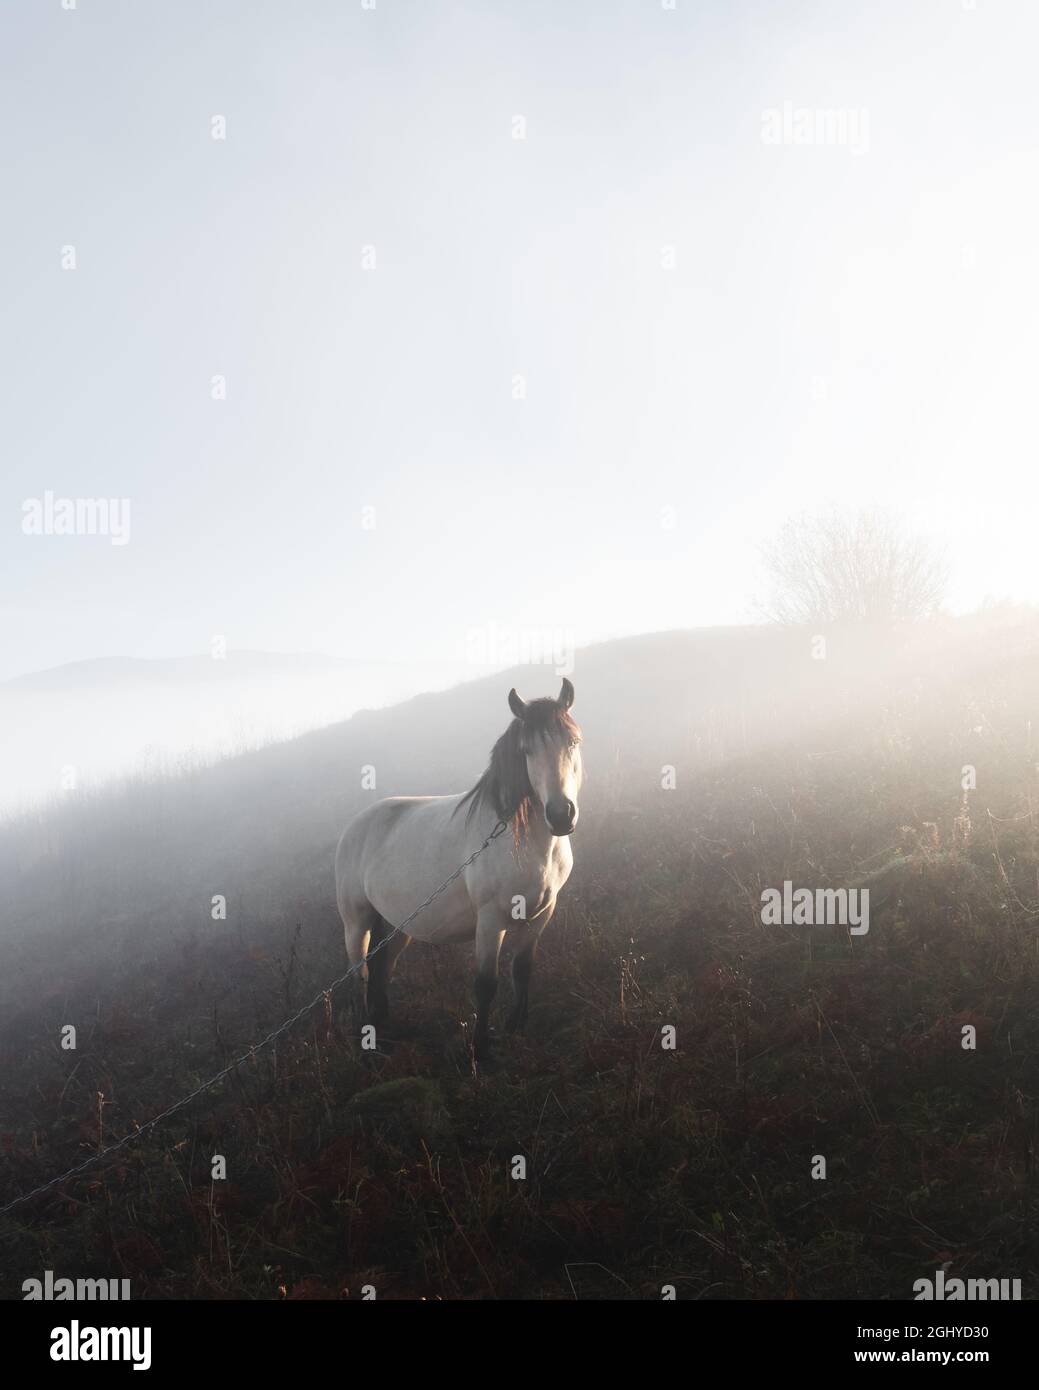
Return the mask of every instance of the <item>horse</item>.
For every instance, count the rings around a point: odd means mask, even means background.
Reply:
[[[474,1057],[478,1062],[487,1058],[490,1007],[497,991],[499,954],[506,932],[516,944],[512,967],[513,1005],[507,1019],[508,1031],[522,1030],[527,1020],[529,989],[538,940],[555,913],[558,896],[574,866],[570,838],[578,822],[578,797],[582,781],[581,732],[570,714],[575,687],[564,677],[558,698],[522,699],[513,687],[507,697],[513,719],[492,749],[487,769],[464,794],[385,798],[365,809],[345,828],[335,855],[336,901],[343,922],[348,960],[365,982],[364,1009],[378,1031],[389,1015],[388,989],[396,963],[412,938],[434,944],[475,939],[475,1002]],[[493,840],[483,853],[401,933],[394,928],[503,823],[512,829],[511,853],[505,836]]]

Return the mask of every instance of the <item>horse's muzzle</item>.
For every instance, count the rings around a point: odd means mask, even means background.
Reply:
[[[567,836],[574,832],[578,816],[577,806],[567,798],[547,803],[545,809],[546,821],[551,831],[557,836]]]

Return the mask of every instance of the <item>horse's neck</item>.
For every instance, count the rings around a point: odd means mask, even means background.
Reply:
[[[530,804],[525,837],[525,842],[529,853],[534,857],[540,859],[548,859],[554,837],[546,822],[543,808],[540,802],[535,799]]]
[[[532,859],[547,860],[551,854],[554,836],[547,824],[543,807],[540,801],[533,797],[529,804],[526,830],[522,841],[524,854]],[[486,838],[499,822],[498,814],[493,808],[489,800],[485,800],[481,806],[478,817],[474,824],[480,839]],[[511,823],[509,837],[511,839]]]

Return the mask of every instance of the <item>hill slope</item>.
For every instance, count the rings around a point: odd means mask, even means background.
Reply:
[[[580,651],[574,677],[589,769],[573,878],[538,963],[527,1038],[502,1040],[496,1074],[474,1076],[465,1047],[471,978],[467,951],[412,948],[402,963],[386,1055],[361,1054],[343,1011],[320,1011],[190,1109],[79,1181],[0,1222],[0,1265],[131,1277],[136,1297],[335,1296],[374,1282],[381,1296],[656,1297],[667,1282],[683,1297],[910,1297],[912,1281],[950,1260],[952,1273],[1017,1276],[1036,1289],[1034,1150],[1039,1102],[1039,1028],[1034,1017],[1039,878],[1031,717],[1039,681],[1036,629],[956,625],[906,637],[897,651],[861,635],[814,661],[805,636],[751,630],[659,635]],[[359,769],[375,765],[379,793],[459,790],[473,781],[506,717],[505,692],[543,693],[559,680],[527,669],[420,699],[171,781],[137,786],[8,830],[0,840],[8,915],[3,931],[0,1199],[41,1181],[163,1108],[289,1014],[344,968],[331,884],[330,851],[346,817],[364,802]],[[783,882],[871,889],[870,933],[760,925],[760,891]],[[80,1029],[77,1053],[62,1053],[55,1040],[67,1022]],[[211,1154],[228,1156],[228,1181],[210,1182]],[[228,921],[210,920],[211,894],[228,896]],[[508,1178],[513,1155],[528,1157],[528,1179]],[[963,765],[976,767],[978,792],[962,793]],[[812,1180],[813,1155],[827,1158],[827,1178]],[[677,1049],[660,1046],[663,1026],[676,1028]],[[676,789],[661,788],[662,767],[676,768]],[[976,1029],[976,1050],[961,1047],[964,1027]]]

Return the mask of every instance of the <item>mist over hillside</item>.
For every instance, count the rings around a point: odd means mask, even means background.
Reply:
[[[19,973],[6,973],[0,1027],[28,1003],[25,972],[53,993],[106,969],[115,942],[122,960],[165,955],[181,937],[203,931],[210,940],[209,897],[220,891],[236,904],[235,922],[260,935],[290,914],[295,893],[331,904],[331,850],[348,819],[376,796],[460,792],[477,780],[491,746],[510,719],[505,696],[513,684],[526,696],[556,692],[560,678],[549,668],[526,666],[378,710],[364,710],[334,725],[170,777],[137,776],[121,787],[72,793],[46,811],[12,822],[0,836],[0,865],[6,908],[0,938],[21,957]],[[1027,610],[904,629],[900,635],[856,630],[830,635],[820,650],[816,633],[768,628],[709,629],[634,637],[580,650],[575,664],[576,714],[584,731],[586,780],[580,849],[597,820],[636,813],[681,820],[682,805],[695,804],[703,777],[770,751],[796,748],[822,761],[880,737],[897,710],[955,732],[946,793],[958,796],[959,770],[989,738],[979,709],[1009,670],[1018,694],[1039,681],[1039,623]],[[55,966],[55,949],[75,941],[75,957]],[[663,769],[674,768],[675,791],[662,790]],[[363,770],[374,769],[375,788],[362,790]],[[329,941],[339,931],[329,906]]]
[[[97,790],[123,777],[169,775],[192,764],[200,766],[338,720],[365,706],[392,704],[417,690],[456,681],[464,669],[460,663],[427,664],[419,671],[403,662],[395,665],[321,656],[219,650],[217,655],[156,660],[113,658],[76,662],[0,682],[0,816],[44,805],[79,791]]]

